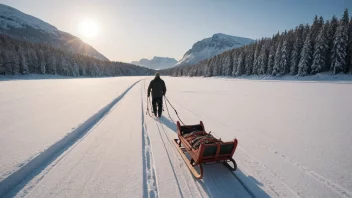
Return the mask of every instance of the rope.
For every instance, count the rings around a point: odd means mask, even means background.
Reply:
[[[172,105],[166,96],[164,96],[167,101],[173,109],[175,112],[178,118],[183,125],[185,125],[181,119],[180,118],[176,110]]]
[[[174,121],[171,117],[169,111],[166,100],[166,97],[164,96],[165,105],[168,113],[168,115],[171,121],[174,122]]]

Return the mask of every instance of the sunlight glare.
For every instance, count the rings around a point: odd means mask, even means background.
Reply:
[[[97,23],[93,20],[83,20],[79,25],[79,31],[81,35],[85,38],[91,38],[95,37],[98,33],[98,27]]]

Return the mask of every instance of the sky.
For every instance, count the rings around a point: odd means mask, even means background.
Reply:
[[[270,37],[277,32],[294,28],[300,24],[311,24],[315,15],[322,16],[326,19],[330,19],[334,14],[340,19],[346,7],[352,14],[352,0],[0,0],[0,3],[13,7],[25,13],[36,17],[53,25],[59,29],[79,37],[87,43],[91,45],[106,57],[113,61],[131,62],[143,58],[151,58],[155,56],[170,57],[180,60],[186,51],[190,49],[194,43],[217,33],[221,33],[255,39]],[[97,31],[95,36],[87,37],[82,33],[82,22],[93,21],[96,25]]]

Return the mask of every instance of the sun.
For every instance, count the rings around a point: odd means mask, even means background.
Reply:
[[[85,19],[87,20],[84,20],[80,23],[78,29],[79,27],[79,32],[83,37],[88,39],[89,38],[93,38],[97,36],[98,32],[99,29],[98,24],[96,21],[89,19]]]

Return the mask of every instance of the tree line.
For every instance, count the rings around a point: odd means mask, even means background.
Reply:
[[[334,15],[331,20],[324,21],[323,17],[315,16],[312,25],[305,25],[301,24],[294,29],[273,35],[272,38],[263,38],[243,47],[233,49],[193,65],[187,65],[176,67],[162,71],[163,74],[174,76],[203,76],[207,77],[216,76],[231,76],[254,75],[268,75],[272,76],[295,75],[303,76],[312,75],[323,72],[329,72],[333,75],[340,73],[352,73],[352,18],[349,20],[349,14],[346,8],[341,19],[337,19]]]
[[[47,74],[69,76],[77,77],[82,76],[96,77],[103,76],[115,76],[138,75],[146,75],[154,72],[149,69],[126,63],[108,61],[104,61],[88,56],[80,54],[75,54],[61,50],[45,44],[34,43],[27,41],[14,38],[0,33],[0,75],[35,74]]]

